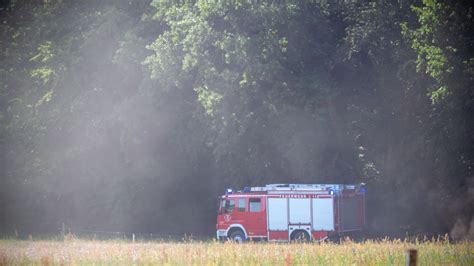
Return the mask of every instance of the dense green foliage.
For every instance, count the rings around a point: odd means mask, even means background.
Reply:
[[[473,77],[474,71],[472,5],[469,1],[178,1],[53,1],[5,1],[0,10],[1,81],[0,88],[0,164],[0,233],[54,232],[62,221],[75,228],[130,230],[149,232],[212,232],[216,198],[226,186],[238,187],[276,182],[347,183],[368,183],[368,230],[374,234],[443,233],[452,230],[458,237],[468,234],[474,206]]]

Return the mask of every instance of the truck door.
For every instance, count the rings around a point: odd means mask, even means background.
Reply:
[[[267,228],[266,214],[266,210],[265,201],[263,197],[254,197],[248,197],[247,208],[245,227],[247,231],[249,237],[267,237],[266,227]]]

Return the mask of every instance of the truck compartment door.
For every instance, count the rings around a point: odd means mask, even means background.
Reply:
[[[290,224],[310,224],[311,222],[311,199],[307,198],[290,198],[289,201],[289,220]]]
[[[314,198],[312,203],[313,215],[313,231],[334,231],[334,207],[333,198]]]
[[[364,223],[363,218],[364,214],[363,205],[363,198],[359,196],[352,196],[350,197],[343,197],[341,201],[342,230],[357,230],[362,229],[363,223]]]
[[[268,227],[270,231],[288,230],[288,213],[287,198],[268,198]]]

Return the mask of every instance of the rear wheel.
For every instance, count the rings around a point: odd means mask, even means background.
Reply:
[[[228,238],[229,240],[237,243],[241,243],[245,241],[245,237],[244,233],[240,230],[236,230],[231,232]]]
[[[306,242],[310,241],[310,239],[309,235],[306,231],[302,230],[298,230],[294,232],[293,232],[291,236],[291,240],[295,242]]]

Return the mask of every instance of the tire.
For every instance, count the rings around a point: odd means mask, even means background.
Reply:
[[[292,241],[301,243],[304,242],[308,242],[310,241],[310,237],[308,233],[306,231],[302,230],[298,230],[294,232],[293,232],[291,236],[291,239]]]
[[[240,230],[236,230],[232,231],[228,238],[228,240],[236,243],[242,243],[246,240],[245,237],[244,233]]]

